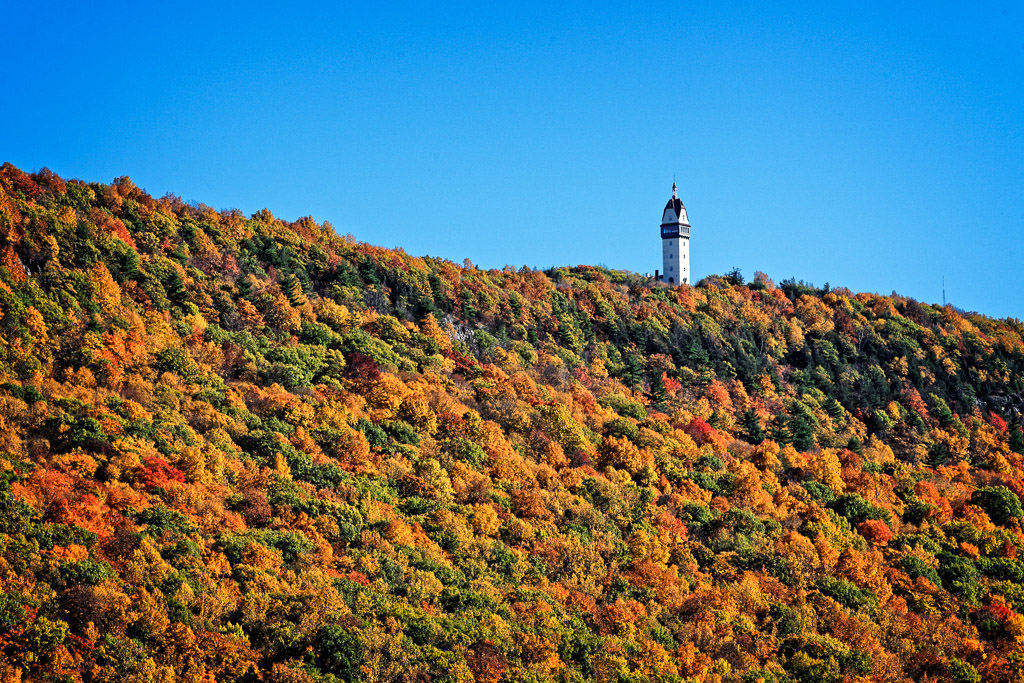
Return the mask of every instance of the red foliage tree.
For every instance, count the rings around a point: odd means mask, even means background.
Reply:
[[[171,465],[164,459],[160,457],[145,458],[144,465],[139,472],[138,479],[148,491],[157,488],[166,488],[172,484],[184,484],[185,476],[181,470]]]
[[[497,683],[502,677],[503,672],[508,668],[508,662],[495,645],[490,640],[479,640],[466,649],[466,660],[473,674],[474,680],[480,683]]]
[[[714,440],[717,433],[716,430],[700,417],[695,417],[684,427],[684,431],[690,435],[699,446]]]
[[[367,385],[379,380],[381,373],[375,361],[367,355],[357,352],[352,352],[346,360],[347,364],[345,370],[347,376],[357,384],[362,385]]]
[[[857,525],[857,530],[870,544],[877,546],[883,546],[888,544],[894,537],[893,532],[885,522],[878,520],[867,520]]]

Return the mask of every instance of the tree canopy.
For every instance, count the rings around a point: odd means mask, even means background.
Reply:
[[[125,177],[105,186],[7,166],[0,173],[0,678],[27,681],[757,681],[1019,680],[1024,628],[1024,510],[1024,324],[888,296],[731,274],[671,288],[636,274],[594,267],[490,270],[363,244],[309,218],[285,222],[265,210],[250,216],[147,194]]]

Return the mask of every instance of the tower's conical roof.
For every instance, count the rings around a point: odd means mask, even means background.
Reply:
[[[673,181],[672,190],[672,196],[668,201],[664,210],[662,224],[680,224],[689,225],[688,218],[685,206],[678,196],[676,183]],[[672,215],[668,214],[671,210]]]

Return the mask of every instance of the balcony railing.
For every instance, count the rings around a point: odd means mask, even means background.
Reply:
[[[661,235],[663,239],[667,239],[681,237],[679,236],[690,238],[690,228],[686,226],[669,225],[667,226],[661,226]]]

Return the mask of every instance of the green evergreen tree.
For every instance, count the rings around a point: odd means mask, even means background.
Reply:
[[[633,388],[638,387],[642,381],[643,375],[643,363],[639,356],[635,353],[627,353],[624,358],[623,379],[624,383]]]
[[[765,433],[762,427],[759,419],[754,411],[748,409],[742,413],[740,421],[742,427],[749,441],[754,444],[761,444],[765,439]]]
[[[1016,426],[1010,431],[1009,444],[1010,449],[1019,454],[1024,454],[1024,433],[1020,426]]]
[[[839,422],[844,417],[845,412],[841,404],[833,397],[829,395],[824,404],[825,410],[828,414],[835,422]]]
[[[790,429],[790,419],[785,413],[778,413],[773,420],[770,432],[771,439],[780,444],[788,444],[792,443],[793,439],[792,433]]]
[[[663,404],[668,400],[667,392],[663,378],[662,373],[657,372],[652,374],[650,381],[650,390],[647,395],[653,403],[658,405]]]
[[[789,426],[792,436],[792,442],[795,448],[801,451],[811,450],[816,444],[814,432],[817,421],[807,408],[798,401],[793,401],[791,408],[791,417]]]
[[[936,418],[941,426],[946,427],[953,423],[955,417],[947,402],[939,396],[935,394],[929,394],[929,401],[931,414]]]

